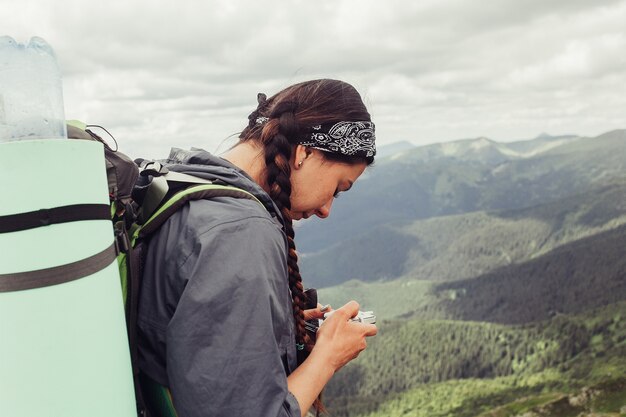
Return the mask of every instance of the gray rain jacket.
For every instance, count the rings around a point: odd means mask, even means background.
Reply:
[[[286,237],[282,229],[282,218],[270,197],[245,173],[227,161],[201,150],[185,151],[174,148],[165,163],[169,169],[208,179],[218,179],[254,194],[266,207],[253,200],[224,197],[190,202],[171,217],[150,240],[146,253],[138,316],[139,348],[139,367],[141,371],[162,385],[169,386],[179,417],[212,416],[253,416],[257,417],[300,416],[300,409],[296,399],[288,390],[286,377],[296,368],[295,336],[291,297],[288,285]]]

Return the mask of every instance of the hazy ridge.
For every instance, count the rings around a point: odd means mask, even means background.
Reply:
[[[594,138],[570,138],[558,146],[529,158],[508,159],[503,162],[479,162],[464,151],[455,157],[421,159],[427,149],[440,148],[445,145],[433,145],[400,153],[398,158],[390,157],[382,160],[362,182],[357,182],[349,198],[336,200],[332,217],[323,221],[310,220],[298,228],[298,249],[303,254],[301,268],[308,284],[317,287],[332,286],[353,278],[364,280],[392,279],[407,275],[422,279],[442,280],[462,278],[492,269],[495,256],[502,256],[499,266],[518,256],[522,259],[550,250],[557,246],[622,224],[626,218],[626,199],[623,192],[626,182],[626,131],[619,130]],[[469,239],[475,249],[476,239],[497,240],[499,236],[490,236],[490,230],[507,236],[522,228],[530,246],[523,248],[523,242],[515,242],[518,250],[490,256],[484,266],[476,265],[477,271],[463,269],[460,275],[437,267],[445,257],[439,247],[449,247],[453,239],[457,247],[465,245],[457,239]],[[533,141],[540,148],[548,140],[544,137]]]
[[[403,150],[381,160],[345,201],[339,198],[329,223],[308,222],[298,228],[302,270],[307,284],[320,287],[320,300],[338,306],[352,298],[359,300],[363,308],[377,311],[380,333],[372,339],[366,352],[337,375],[325,391],[332,416],[527,416],[626,416],[626,170],[626,131],[618,130],[593,138],[570,136],[555,138],[543,135],[533,140],[502,145],[484,138]]]

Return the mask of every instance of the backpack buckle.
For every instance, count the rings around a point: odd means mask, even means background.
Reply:
[[[126,230],[130,230],[130,229],[137,218],[137,216],[135,208],[136,206],[130,203],[126,203],[125,206],[125,210],[123,214],[123,218],[124,226]]]
[[[119,223],[115,225],[115,245],[117,254],[124,253],[128,253],[130,249],[130,241],[128,235],[126,231],[123,227],[123,222],[119,222]]]
[[[155,161],[151,161],[145,162],[145,161],[141,164],[142,171],[141,169],[140,175],[145,177],[150,176],[156,177],[164,175],[170,171],[160,163]]]

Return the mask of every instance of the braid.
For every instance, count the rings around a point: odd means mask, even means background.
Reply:
[[[291,173],[290,160],[292,152],[292,147],[287,137],[297,129],[292,103],[281,103],[272,113],[271,117],[279,116],[278,123],[273,122],[263,129],[262,141],[265,147],[266,181],[269,188],[270,197],[274,200],[282,214],[284,221],[288,244],[288,256],[287,260],[289,279],[289,285],[292,296],[293,315],[295,320],[296,334],[296,343],[308,346],[312,343],[306,331],[304,313],[306,298],[298,265],[298,259],[294,239],[295,235],[290,211],[291,207],[291,184],[290,177]]]

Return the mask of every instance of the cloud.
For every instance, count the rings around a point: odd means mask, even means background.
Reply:
[[[257,92],[273,93],[290,84],[307,79],[324,77],[344,79],[357,86],[375,120],[380,144],[404,139],[420,143],[480,136],[503,139],[535,136],[538,132],[594,134],[626,126],[622,113],[626,105],[625,68],[626,0],[591,2],[584,0],[502,0],[479,3],[463,0],[386,0],[323,0],[319,1],[233,0],[163,2],[142,0],[101,2],[5,0],[3,8],[14,12],[1,20],[3,31],[23,39],[39,33],[56,49],[63,72],[67,115],[104,124],[122,138],[122,146],[135,156],[157,156],[166,154],[169,146],[200,146],[213,150],[245,124],[247,114],[255,108]]]

